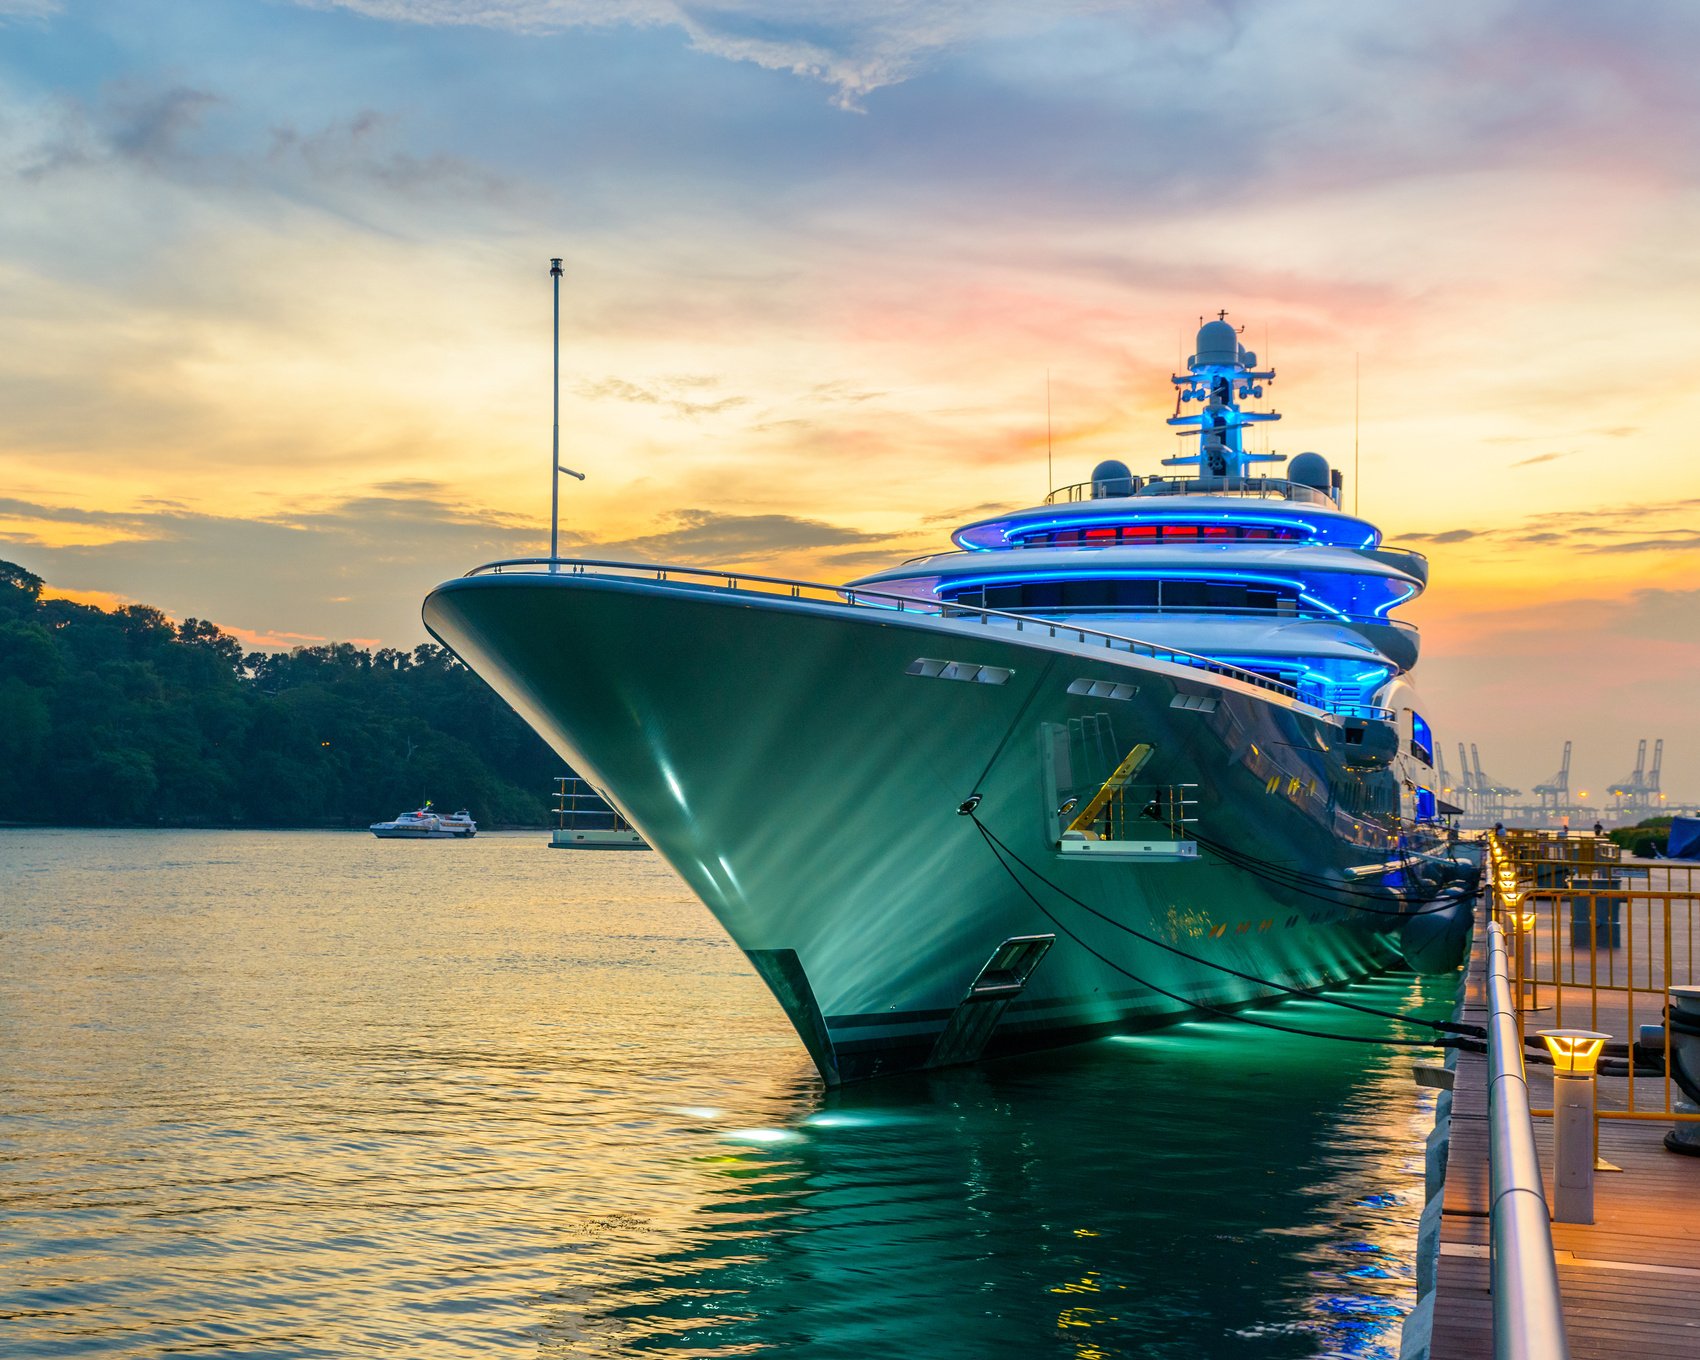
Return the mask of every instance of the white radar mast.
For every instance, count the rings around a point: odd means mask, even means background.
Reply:
[[[1166,422],[1175,427],[1196,427],[1200,435],[1196,453],[1163,459],[1164,466],[1196,464],[1202,477],[1240,478],[1246,476],[1251,462],[1285,461],[1285,455],[1249,453],[1244,446],[1244,429],[1251,424],[1279,420],[1278,412],[1245,412],[1239,403],[1263,396],[1262,382],[1275,380],[1274,369],[1256,369],[1257,355],[1239,343],[1239,332],[1228,323],[1223,309],[1216,320],[1202,324],[1196,335],[1195,352],[1188,361],[1189,374],[1172,376],[1171,381],[1179,389],[1175,415]],[[1197,402],[1202,408],[1195,413],[1182,414],[1182,405]]]

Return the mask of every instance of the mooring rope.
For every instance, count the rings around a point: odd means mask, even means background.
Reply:
[[[1356,896],[1385,901],[1385,890],[1361,889],[1349,884],[1337,883],[1282,866],[1274,865],[1193,832],[1193,839],[1232,866],[1305,897],[1342,909],[1362,911],[1374,915],[1391,916],[1407,919],[1451,909],[1455,902],[1435,900],[1427,905],[1407,910],[1374,905],[1346,899]],[[1480,886],[1474,891],[1461,895],[1460,900],[1473,900],[1480,897]]]
[[[972,808],[967,814],[1010,876],[1015,877],[1005,860],[1006,856],[1035,879],[1073,904],[1116,929],[1195,964],[1222,972],[1236,978],[1300,998],[1320,1001],[1380,1018],[1427,1027],[1441,1033],[1462,1034],[1485,1037],[1485,1030],[1480,1027],[1435,1020],[1369,1006],[1323,993],[1316,989],[1297,987],[1236,969],[1228,965],[1197,955],[1118,920],[1083,901],[1025,861],[982,822]]]
[[[986,844],[1016,887],[1059,930],[1109,968],[1140,986],[1194,1010],[1202,1011],[1230,1021],[1296,1036],[1380,1046],[1419,1048],[1442,1048],[1467,1047],[1471,1041],[1459,1035],[1425,1040],[1392,1036],[1358,1036],[1278,1024],[1175,993],[1133,972],[1090,945],[1053,914],[1027,887],[1004,860],[983,826],[975,816],[974,823],[986,837]]]

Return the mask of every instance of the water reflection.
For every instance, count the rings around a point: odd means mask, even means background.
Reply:
[[[595,1300],[625,1346],[709,1355],[781,1352],[828,1356],[876,1353],[954,1355],[1393,1355],[1410,1284],[1411,1218],[1421,1190],[1410,1151],[1416,1105],[1408,1074],[1377,1058],[1342,1065],[1334,1048],[1258,1035],[1224,1024],[836,1093],[790,1127],[727,1130],[724,1148],[699,1162],[708,1187],[691,1244],[657,1258],[652,1275],[614,1281]],[[1387,1002],[1406,1002],[1409,988],[1383,988]]]
[[[778,1010],[702,910],[652,856],[563,856],[524,838],[482,838],[449,854],[344,836],[0,834],[0,1040],[0,1315],[10,1355],[150,1356],[192,1349],[249,1356],[443,1355],[1202,1356],[1393,1355],[1410,1288],[1424,1116],[1406,1056],[1212,1024],[824,1095]],[[1396,1009],[1422,1001],[1410,979],[1379,980],[1355,992]],[[1381,1023],[1320,1007],[1309,1020],[1366,1033]]]

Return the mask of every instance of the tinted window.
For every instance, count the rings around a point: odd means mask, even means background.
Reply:
[[[1413,710],[1412,717],[1412,731],[1411,748],[1412,754],[1426,764],[1433,766],[1433,739],[1429,726],[1422,716]]]

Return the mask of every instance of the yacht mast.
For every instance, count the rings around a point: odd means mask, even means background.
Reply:
[[[1263,397],[1262,382],[1275,380],[1274,369],[1256,369],[1257,356],[1238,341],[1239,332],[1225,320],[1225,308],[1215,321],[1202,325],[1197,337],[1198,350],[1188,361],[1188,374],[1171,376],[1171,381],[1179,391],[1176,414],[1166,422],[1173,427],[1196,427],[1199,441],[1196,453],[1164,459],[1164,466],[1197,464],[1200,477],[1244,478],[1252,462],[1284,461],[1285,455],[1247,453],[1244,444],[1244,430],[1247,425],[1281,419],[1278,413],[1242,411],[1240,401]],[[1196,414],[1179,414],[1182,404],[1198,402],[1204,408]]]
[[[551,258],[551,272],[553,293],[553,412],[551,466],[551,518],[550,557],[551,571],[558,556],[559,486],[559,299],[560,281],[563,272],[561,258]]]

